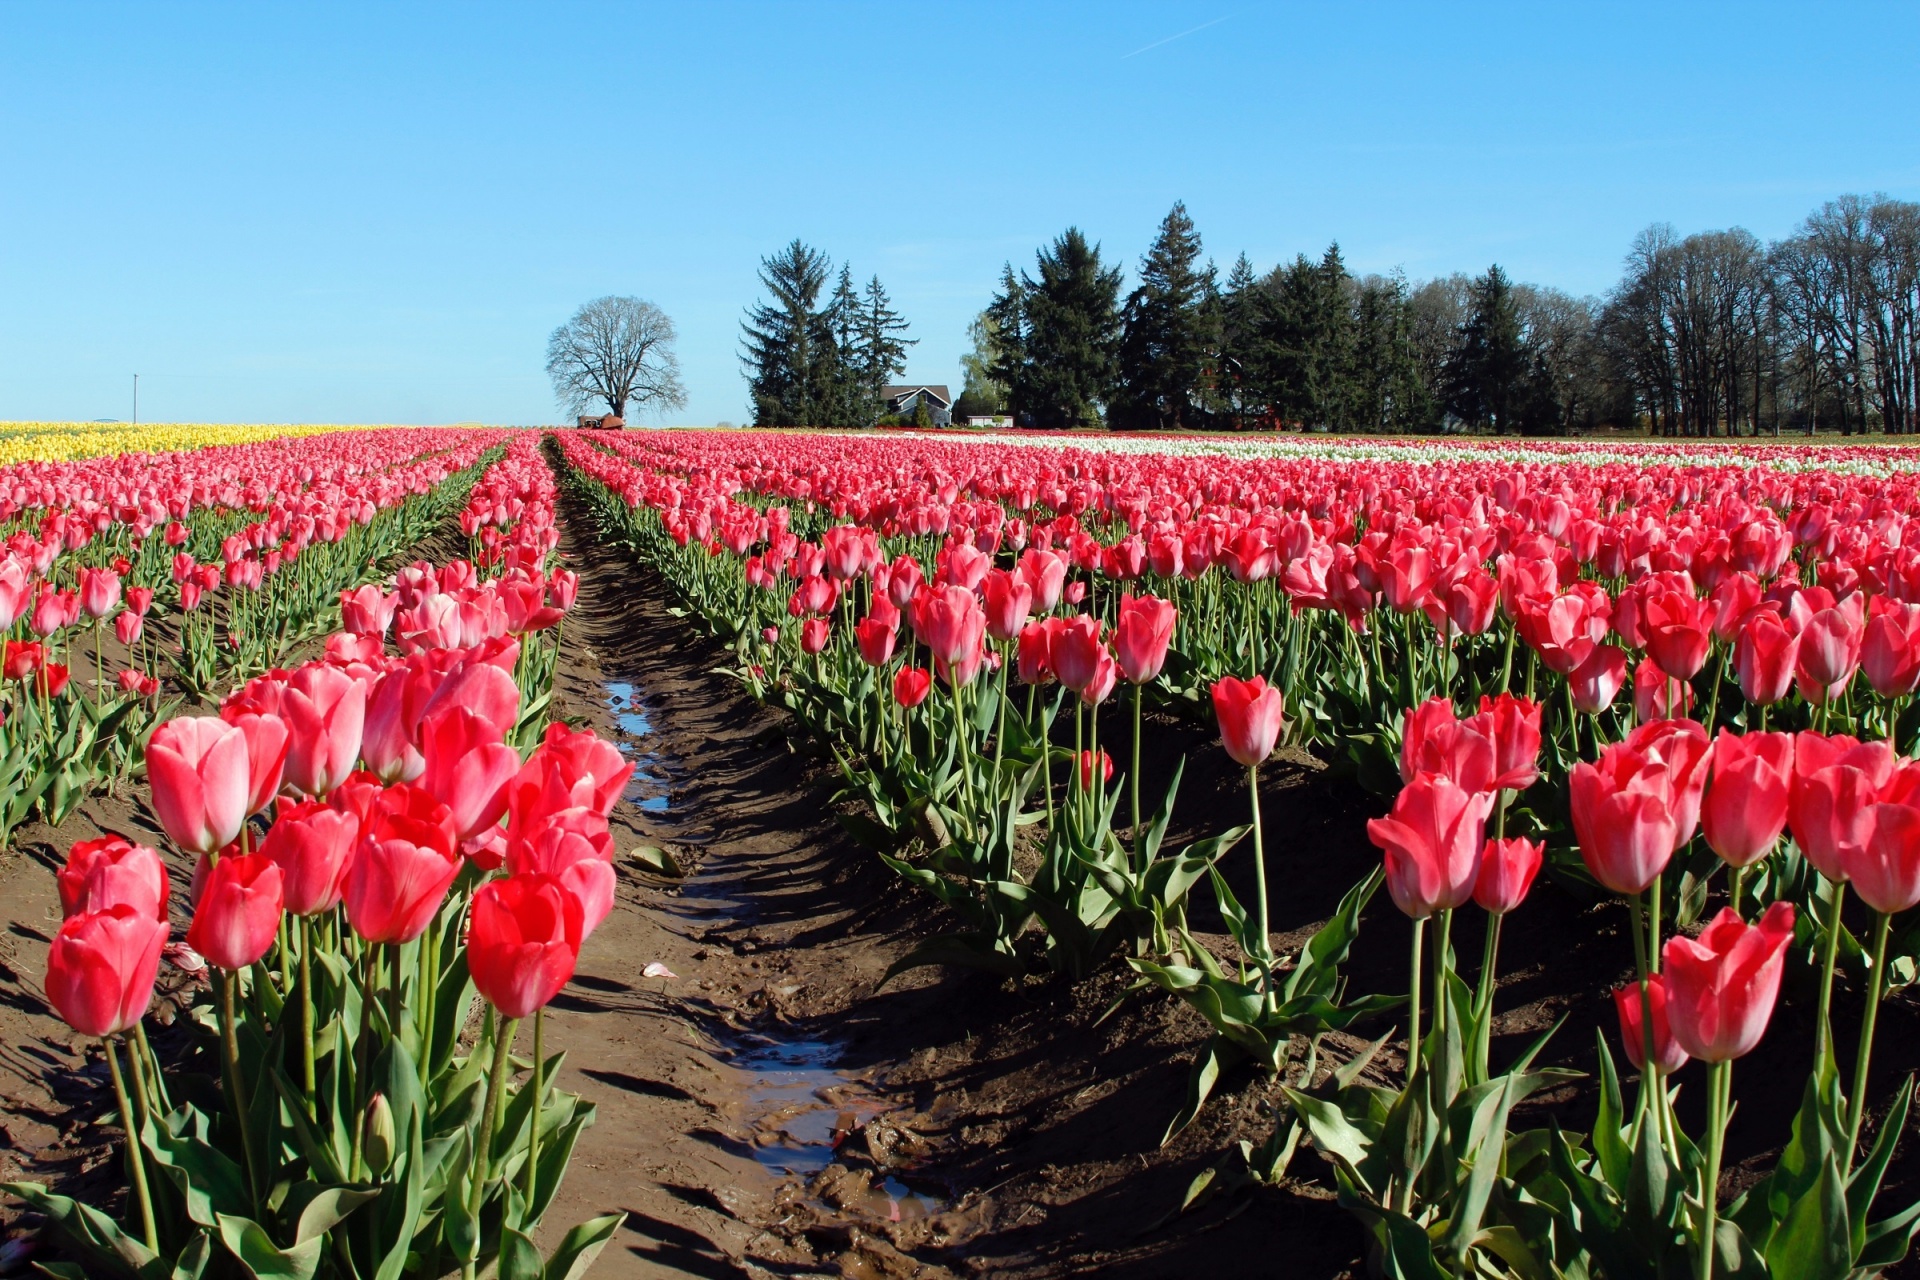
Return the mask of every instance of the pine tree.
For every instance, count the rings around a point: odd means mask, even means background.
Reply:
[[[843,266],[825,312],[828,329],[832,336],[832,359],[825,376],[829,398],[817,420],[819,425],[842,427],[867,426],[878,416],[878,409],[868,412],[871,399],[861,367],[860,353],[863,328],[862,300],[852,286],[850,268]]]
[[[1102,266],[1097,245],[1091,245],[1077,228],[1070,228],[1037,256],[1038,280],[1022,275],[1024,342],[1019,377],[1009,382],[1015,408],[1043,427],[1070,427],[1097,424],[1115,389],[1120,322],[1118,307],[1121,270]]]
[[[971,416],[1004,413],[1007,406],[1007,387],[994,376],[993,369],[1000,363],[999,320],[990,308],[979,313],[969,325],[968,336],[971,346],[961,357],[963,376],[962,390],[952,406],[952,413],[956,422]]]
[[[866,426],[875,421],[885,409],[884,389],[890,380],[905,370],[907,349],[918,340],[903,338],[909,324],[891,307],[887,293],[877,275],[870,278],[860,305],[857,338],[853,351],[853,359],[861,400],[856,425]]]
[[[1212,332],[1213,269],[1198,267],[1202,242],[1183,203],[1176,202],[1161,224],[1158,235],[1140,264],[1140,283],[1127,298],[1124,314],[1124,330],[1118,347],[1118,392],[1113,413],[1114,425],[1154,429],[1171,429],[1196,425],[1202,381],[1215,345]]]
[[[1264,365],[1260,349],[1261,287],[1248,257],[1243,251],[1237,258],[1217,299],[1218,341],[1211,405],[1213,412],[1236,430],[1248,426],[1248,418],[1267,403],[1260,375]]]
[[[838,364],[830,309],[821,309],[818,303],[832,266],[829,257],[796,239],[780,252],[762,260],[760,278],[773,300],[751,306],[743,323],[744,346],[740,356],[748,377],[756,426],[815,425],[832,410],[834,374]]]
[[[993,347],[986,352],[985,377],[1003,390],[1005,408],[1017,416],[1024,413],[1025,372],[1027,358],[1026,291],[1009,263],[1003,269],[999,290],[981,315],[981,323],[993,336]]]
[[[1490,427],[1495,433],[1519,427],[1518,414],[1524,396],[1530,367],[1511,284],[1497,263],[1469,288],[1469,315],[1460,332],[1460,341],[1448,361],[1445,375],[1447,408],[1470,425]]]
[[[1406,280],[1397,275],[1386,277],[1369,277],[1358,284],[1355,306],[1355,345],[1352,366],[1352,426],[1359,431],[1402,432],[1428,426],[1434,417],[1434,406],[1423,378],[1413,336],[1413,318]]]

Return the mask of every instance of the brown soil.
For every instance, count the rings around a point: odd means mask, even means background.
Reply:
[[[546,1223],[549,1242],[574,1221],[618,1209],[629,1216],[593,1276],[1185,1277],[1252,1264],[1271,1274],[1332,1278],[1363,1273],[1364,1240],[1317,1155],[1301,1152],[1281,1188],[1247,1188],[1175,1213],[1190,1182],[1239,1142],[1271,1133],[1277,1090],[1263,1080],[1230,1074],[1196,1125],[1162,1148],[1205,1024],[1182,1005],[1158,994],[1128,998],[1118,969],[1079,985],[1036,977],[1019,984],[954,971],[918,970],[879,987],[890,960],[945,923],[834,821],[835,772],[788,719],[755,705],[714,668],[729,656],[667,613],[658,577],[580,533],[584,513],[571,507],[563,549],[583,578],[579,607],[566,625],[557,712],[619,741],[643,766],[617,816],[620,905],[587,945],[575,980],[551,1008],[548,1042],[569,1052],[559,1082],[600,1107]],[[137,803],[98,799],[56,833],[31,828],[0,861],[8,927],[0,939],[0,1177],[33,1176],[116,1208],[120,1193],[103,1064],[46,1009],[40,991],[47,941],[59,922],[51,872],[71,841],[102,829],[153,831]],[[1590,1071],[1594,1026],[1612,1028],[1608,990],[1630,963],[1621,909],[1546,884],[1507,926],[1496,1062],[1568,1014],[1547,1058]],[[1262,771],[1276,929],[1297,944],[1376,861],[1361,824],[1376,804],[1302,758]],[[1779,1140],[1801,1084],[1809,1000],[1793,991],[1773,1034],[1739,1069],[1733,1159]],[[1177,754],[1190,759],[1175,825],[1189,838],[1240,820],[1245,781],[1192,722],[1152,718],[1147,777],[1161,779]],[[1406,926],[1382,894],[1367,913],[1350,989],[1404,991]],[[1912,1005],[1902,997],[1888,1008],[1875,1093],[1883,1096],[1920,1051]],[[1532,1108],[1527,1122],[1591,1123],[1591,1092],[1570,1088]],[[626,854],[641,843],[666,848],[689,874],[679,881],[641,871]],[[1242,845],[1225,865],[1236,892],[1251,900],[1251,846]],[[1468,971],[1478,961],[1478,927],[1454,940]],[[1331,1058],[1354,1052],[1364,1038],[1331,1036],[1324,1047]],[[186,1052],[185,1031],[161,1032],[162,1054]],[[1910,1157],[1896,1167],[1897,1182],[1912,1189],[1920,1169]],[[1118,711],[1108,741],[1127,741]]]

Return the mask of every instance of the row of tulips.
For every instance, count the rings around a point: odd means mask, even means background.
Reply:
[[[476,489],[514,495],[515,509],[495,524],[504,576],[483,581],[470,561],[407,565],[389,580],[339,592],[340,630],[326,639],[324,657],[246,680],[210,716],[173,718],[154,730],[145,752],[152,809],[173,848],[194,861],[186,937],[170,944],[168,869],[159,852],[116,835],[75,845],[59,878],[65,920],[48,954],[48,1000],[77,1031],[101,1038],[128,1142],[129,1222],[31,1183],[7,1187],[49,1216],[74,1262],[43,1264],[60,1275],[380,1277],[488,1270],[514,1278],[578,1276],[619,1225],[617,1215],[577,1226],[544,1258],[531,1243],[594,1108],[553,1084],[562,1055],[547,1053],[543,1009],[572,975],[582,943],[612,910],[615,878],[608,818],[631,769],[611,744],[545,719],[554,662],[547,640],[573,599],[573,575],[550,567],[553,486],[531,446],[511,443]],[[182,1061],[162,1063],[144,1029],[163,952],[185,971],[205,1041]],[[531,1061],[514,1056],[515,1039],[530,1040]]]
[[[282,441],[158,457],[134,455],[59,465],[0,468],[0,630],[4,630],[6,695],[0,713],[0,838],[31,815],[58,822],[101,783],[116,787],[139,767],[141,743],[171,705],[162,697],[168,681],[189,693],[261,670],[323,628],[334,592],[368,577],[370,567],[419,539],[459,498],[492,441],[482,433],[413,432],[334,438],[332,450]],[[110,676],[102,654],[108,631],[120,655]],[[227,617],[217,620],[217,601],[224,587]]]
[[[1890,980],[1913,963],[1893,924],[1920,869],[1898,752],[1920,735],[1909,712],[1920,673],[1920,545],[1910,476],[1661,465],[1328,464],[1308,457],[1257,461],[813,436],[787,438],[775,466],[760,440],[662,433],[560,443],[607,530],[633,543],[740,653],[742,678],[829,739],[899,872],[955,907],[966,926],[904,962],[978,963],[1015,973],[1036,932],[1054,968],[1081,974],[1119,950],[1142,977],[1191,1001],[1215,1025],[1177,1129],[1235,1060],[1292,1073],[1293,1122],[1247,1161],[1256,1176],[1276,1177],[1303,1136],[1327,1156],[1390,1274],[1870,1274],[1905,1255],[1920,1206],[1874,1221],[1869,1214],[1907,1110],[1902,1088],[1868,1153],[1859,1153],[1876,1011]],[[1629,1111],[1603,1048],[1600,1120],[1584,1142],[1554,1131],[1506,1132],[1511,1109],[1568,1074],[1534,1065],[1543,1039],[1497,1075],[1490,1060],[1500,918],[1519,907],[1541,871],[1577,892],[1632,896],[1637,979],[1617,996],[1633,1063],[1653,1062]],[[1370,831],[1385,858],[1288,969],[1270,951],[1257,770],[1282,740],[1311,746],[1396,799]],[[1768,1187],[1719,1210],[1717,1188],[1732,1061],[1758,1041],[1789,957],[1818,974],[1820,1032],[1804,1106]],[[1253,824],[1173,855],[1159,850],[1173,796],[1148,820],[1138,800],[1141,702],[1213,711],[1225,747],[1252,775]],[[1379,879],[1416,924],[1409,996],[1341,998],[1337,970]],[[1404,1004],[1410,1013],[1406,1081],[1392,1090],[1360,1083],[1364,1059],[1316,1082],[1316,1034]],[[1852,1089],[1840,1092],[1828,1007],[1842,957],[1867,979]],[[1711,1065],[1704,1141],[1680,1133],[1664,1078],[1690,1055]],[[1184,930],[1185,894],[1208,879],[1240,955],[1223,963]],[[1133,685],[1132,771],[1115,782],[1098,712],[1123,679]],[[1472,901],[1489,917],[1483,960],[1472,987],[1454,971],[1450,916]],[[1255,834],[1255,910],[1236,903],[1213,863],[1250,830]],[[1874,911],[1872,943],[1859,947],[1841,920],[1848,882]],[[1040,862],[1017,858],[1016,832],[1043,823]],[[1717,892],[1728,905],[1696,936],[1691,932]]]

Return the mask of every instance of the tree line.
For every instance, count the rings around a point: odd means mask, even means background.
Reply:
[[[1173,206],[1141,262],[1133,289],[1077,227],[1037,251],[1033,273],[1006,266],[992,300],[974,321],[955,416],[1009,411],[1021,426],[1158,429],[1314,429],[1369,432],[1456,430],[1557,434],[1611,427],[1685,437],[1825,429],[1910,433],[1920,427],[1920,204],[1851,194],[1825,204],[1783,240],[1768,246],[1741,228],[1682,236],[1660,223],[1635,237],[1620,281],[1599,299],[1510,280],[1502,268],[1411,283],[1401,275],[1354,275],[1334,244],[1316,259],[1302,255],[1260,274],[1242,253],[1221,280],[1184,205]]]
[[[856,290],[850,266],[841,266],[831,293],[826,286],[836,276],[830,256],[797,240],[762,261],[759,277],[770,298],[749,308],[743,324],[742,364],[747,377],[755,426],[870,426],[887,410],[882,390],[904,368],[906,351],[915,341],[904,336],[908,324],[894,309],[877,275]]]

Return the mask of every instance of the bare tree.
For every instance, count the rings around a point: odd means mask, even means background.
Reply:
[[[571,413],[579,413],[597,401],[604,401],[613,415],[624,419],[629,402],[639,411],[679,409],[687,403],[673,346],[676,335],[672,320],[654,304],[634,297],[608,296],[584,304],[567,323],[556,329],[549,340],[547,369],[559,401]]]

